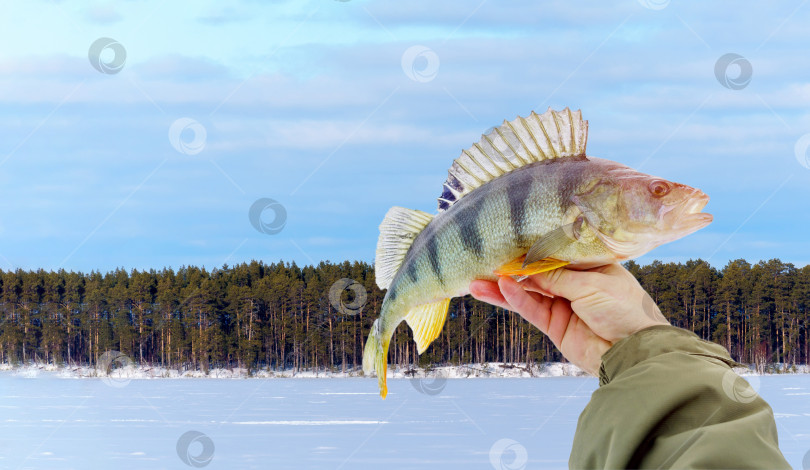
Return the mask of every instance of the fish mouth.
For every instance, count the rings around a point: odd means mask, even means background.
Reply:
[[[709,197],[701,191],[698,191],[693,195],[682,205],[680,210],[672,212],[678,212],[672,228],[684,235],[691,233],[707,226],[713,221],[713,215],[708,213],[701,212],[709,201]]]

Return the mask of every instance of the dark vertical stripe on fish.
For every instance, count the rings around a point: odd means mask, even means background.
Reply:
[[[407,260],[405,261],[410,261],[407,267],[407,271],[406,271],[408,276],[411,280],[412,282],[416,283],[418,278],[416,268],[416,263],[413,262],[413,260]]]
[[[530,196],[532,188],[532,178],[526,178],[515,182],[516,184],[509,185],[506,189],[510,211],[510,218],[512,228],[517,244],[521,245],[525,242],[524,237],[523,230],[526,208],[526,204]]]
[[[437,237],[435,232],[430,232],[426,241],[426,253],[432,269],[437,278],[441,284],[445,284],[441,273],[441,269],[438,251]]]
[[[479,201],[478,204],[470,204],[462,208],[455,216],[454,220],[459,228],[462,242],[465,248],[473,252],[480,258],[483,254],[483,240],[478,225],[478,221],[483,205],[482,201]]]
[[[572,205],[571,197],[575,190],[586,179],[583,177],[584,165],[574,162],[587,161],[585,157],[573,156],[564,158],[548,169],[554,170],[554,178],[557,182],[556,188],[557,190],[557,199],[560,204],[560,209],[564,212]],[[561,163],[568,163],[562,166]]]

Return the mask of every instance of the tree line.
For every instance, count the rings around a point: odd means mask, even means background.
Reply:
[[[320,263],[316,266],[256,261],[209,270],[197,267],[141,271],[89,272],[0,270],[0,361],[9,363],[44,362],[75,365],[94,365],[106,351],[119,351],[139,364],[208,371],[212,367],[259,369],[315,369],[348,370],[362,365],[363,347],[373,320],[378,317],[384,294],[375,284],[373,265],[364,262]],[[802,268],[775,259],[752,264],[742,260],[731,261],[720,271],[703,260],[674,263],[654,262],[643,267],[632,261],[625,264],[650,294],[670,322],[726,347],[734,359],[763,368],[769,364],[807,364],[810,357],[810,265]],[[517,315],[468,297],[452,299],[445,329],[424,354],[418,357],[409,327],[403,322],[394,334],[389,351],[389,363],[408,365],[560,361],[562,356],[542,333]]]

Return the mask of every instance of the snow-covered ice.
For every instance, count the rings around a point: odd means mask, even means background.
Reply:
[[[404,468],[566,468],[577,419],[598,384],[595,378],[570,376],[534,378],[450,379],[389,379],[389,397],[383,401],[377,396],[376,379],[351,378],[311,379],[247,379],[217,380],[190,378],[181,380],[135,379],[103,380],[99,378],[67,379],[63,371],[17,371],[0,372],[0,468],[121,468],[192,468],[223,469],[252,468],[336,469],[383,468],[389,470]],[[794,468],[802,468],[802,458],[810,449],[810,375],[771,375],[749,380],[774,409],[782,450]]]

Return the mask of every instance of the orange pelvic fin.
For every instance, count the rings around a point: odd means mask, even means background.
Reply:
[[[501,276],[527,276],[553,270],[570,264],[570,262],[548,257],[528,265],[524,268],[522,265],[527,255],[523,255],[505,264],[493,271],[494,274]]]

